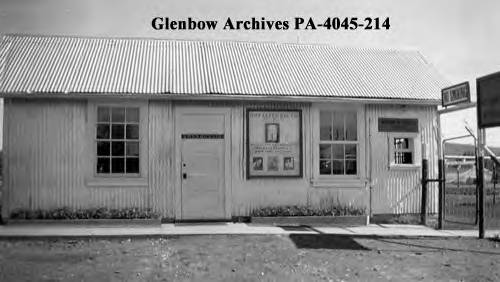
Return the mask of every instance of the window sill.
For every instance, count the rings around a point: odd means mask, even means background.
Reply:
[[[148,186],[148,182],[146,178],[130,178],[124,177],[125,178],[120,178],[116,177],[118,178],[93,178],[89,180],[87,180],[86,185],[89,187],[146,187]]]
[[[391,164],[389,168],[391,169],[389,170],[413,170],[420,169],[421,166],[416,164]]]
[[[318,188],[364,188],[365,186],[365,181],[362,179],[356,178],[332,179],[318,178],[316,179],[312,179],[311,183],[313,187]]]

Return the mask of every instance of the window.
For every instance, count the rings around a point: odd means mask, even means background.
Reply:
[[[394,164],[414,164],[413,140],[412,138],[402,137],[396,137],[394,138],[393,139],[393,160]]]
[[[125,107],[97,106],[96,138],[95,142],[97,158],[96,165],[96,173],[99,175],[138,175],[140,171],[139,151],[140,146],[139,129],[140,119],[138,107]]]
[[[319,169],[320,175],[357,175],[358,151],[357,111],[320,111],[320,131],[319,154]]]

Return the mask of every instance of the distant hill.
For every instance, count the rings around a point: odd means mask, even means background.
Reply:
[[[474,145],[470,144],[451,143],[447,143],[445,147],[445,155],[467,155],[474,156]],[[500,154],[500,148],[498,147],[490,147],[490,148],[498,157]]]
[[[468,184],[475,183],[476,174],[474,166],[467,165],[463,165],[459,167],[455,165],[446,166],[446,178],[447,182],[452,183],[456,183],[460,181],[460,183]],[[448,143],[445,147],[445,155],[468,156],[474,156],[474,145],[470,144]],[[492,172],[494,168],[494,163],[489,158],[485,158],[484,169],[485,167],[485,181],[492,182]],[[496,156],[500,156],[500,147],[489,147],[495,154]],[[500,173],[500,167],[497,167],[497,181],[499,181]],[[460,172],[459,176],[461,179],[457,179],[457,168]]]

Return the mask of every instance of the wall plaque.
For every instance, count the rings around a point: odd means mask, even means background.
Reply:
[[[378,121],[378,131],[381,132],[418,132],[418,119],[414,119],[392,118],[379,118]]]
[[[302,177],[302,114],[301,110],[263,110],[247,109],[247,160],[247,178],[258,177]]]

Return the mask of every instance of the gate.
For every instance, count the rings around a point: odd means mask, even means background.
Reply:
[[[477,229],[479,218],[479,193],[477,183],[477,157],[469,152],[469,155],[445,155],[444,160],[444,174],[445,178],[444,185],[444,203],[443,228],[448,229]],[[498,183],[500,179],[500,166],[491,158],[485,158],[484,162],[483,177],[485,210],[484,217],[486,227],[491,228],[500,228],[500,192],[498,188]]]
[[[444,160],[445,177],[444,188],[444,209],[443,224],[445,229],[476,229],[478,222],[478,206],[479,200],[476,182],[477,176],[476,156],[469,156],[447,155]]]

